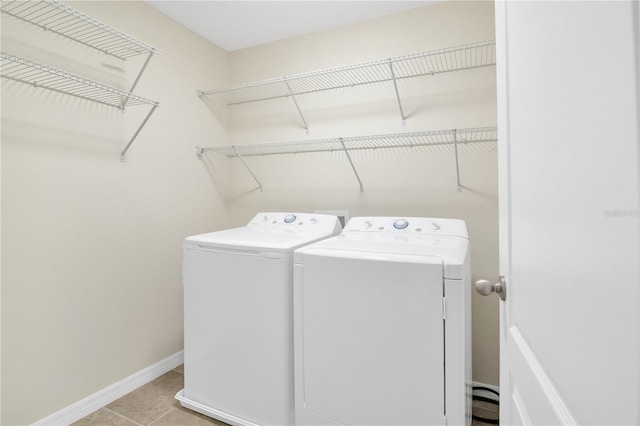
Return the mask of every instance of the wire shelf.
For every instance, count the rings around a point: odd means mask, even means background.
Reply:
[[[0,77],[10,80],[49,90],[115,108],[124,111],[125,106],[150,105],[150,109],[143,121],[120,155],[121,161],[124,161],[126,153],[152,114],[159,105],[159,103],[88,79],[71,74],[67,72],[6,53],[0,51]]]
[[[56,0],[25,1],[21,0],[2,0],[0,8],[1,12],[26,22],[30,23],[48,31],[73,40],[84,45],[123,60],[142,54],[160,53],[158,50],[91,17],[75,9]]]
[[[196,152],[200,156],[206,153],[211,153],[226,158],[238,158],[262,191],[262,184],[242,157],[323,152],[343,152],[346,156],[360,187],[360,192],[365,191],[362,182],[349,152],[355,150],[383,149],[394,148],[409,148],[425,146],[454,145],[457,186],[458,193],[462,190],[460,179],[458,155],[458,144],[481,143],[497,142],[497,126],[443,130],[390,134],[361,136],[290,142],[279,142],[260,144],[237,145],[217,147],[196,147]]]
[[[157,102],[72,74],[65,71],[12,55],[5,52],[0,52],[0,73],[1,77],[38,87],[62,93],[116,108],[123,109],[123,105],[159,105]]]
[[[266,80],[235,85],[224,88],[205,91],[199,91],[199,95],[214,98],[227,104],[232,105],[299,95],[356,86],[393,81],[465,70],[496,65],[495,40],[485,41],[407,55],[347,66],[299,74]]]
[[[211,152],[227,158],[233,158],[239,155],[246,157],[299,153],[328,152],[350,150],[380,149],[391,148],[407,148],[423,146],[451,145],[455,143],[484,143],[497,141],[497,127],[480,127],[476,128],[455,129],[378,135],[361,136],[315,140],[238,145],[230,146],[200,148],[200,153]]]

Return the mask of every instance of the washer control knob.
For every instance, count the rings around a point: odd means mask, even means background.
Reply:
[[[296,216],[292,214],[290,214],[286,216],[284,220],[285,223],[291,223],[295,221],[296,220]]]
[[[394,228],[399,229],[404,229],[408,227],[409,223],[404,219],[397,219],[393,224]]]

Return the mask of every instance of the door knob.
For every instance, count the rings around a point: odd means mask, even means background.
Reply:
[[[501,300],[505,301],[506,297],[506,281],[504,276],[499,276],[499,283],[493,283],[487,280],[477,280],[474,285],[477,292],[484,296],[487,296],[494,292],[498,294]]]

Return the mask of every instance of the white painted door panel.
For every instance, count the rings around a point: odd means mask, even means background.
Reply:
[[[639,424],[640,297],[638,203],[639,198],[638,155],[639,73],[638,4],[630,1],[611,2],[500,2],[496,4],[499,104],[501,272],[507,277],[507,301],[501,305],[501,424]]]

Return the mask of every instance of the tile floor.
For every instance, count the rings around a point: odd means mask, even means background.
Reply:
[[[175,398],[175,394],[182,389],[184,380],[183,367],[180,366],[82,419],[74,423],[73,426],[206,426],[210,425],[227,426],[226,424],[183,408]],[[487,418],[497,418],[497,407],[492,404],[480,402],[474,402],[474,414]],[[484,426],[485,423],[474,421],[472,426]]]

